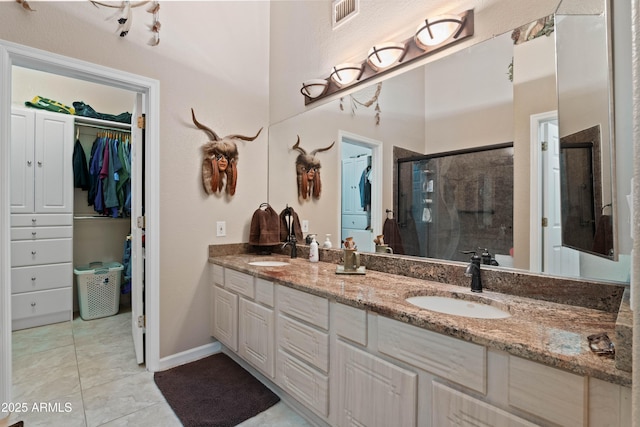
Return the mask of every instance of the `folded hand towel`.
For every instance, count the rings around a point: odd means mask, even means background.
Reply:
[[[283,242],[287,241],[287,237],[289,232],[288,226],[289,228],[288,220],[285,216],[287,209],[286,207],[279,215],[280,219],[280,240]],[[288,208],[292,212],[293,218],[293,227],[295,236],[297,242],[303,242],[303,234],[301,229],[301,225],[297,214],[292,208]]]
[[[252,218],[250,229],[249,244],[257,246],[272,246],[280,243],[280,224],[278,214],[268,204],[265,209],[260,208],[255,211]]]

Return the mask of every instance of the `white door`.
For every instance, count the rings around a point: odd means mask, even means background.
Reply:
[[[542,141],[547,141],[547,149],[542,152],[543,166],[543,217],[547,219],[547,226],[543,228],[543,272],[555,275],[570,276],[579,276],[579,255],[577,251],[562,246],[562,241],[560,191],[560,173],[559,164],[560,148],[557,121],[542,123],[541,135]]]
[[[131,276],[132,285],[131,294],[132,318],[132,333],[137,363],[141,364],[145,362],[143,337],[144,331],[144,304],[143,293],[145,280],[144,251],[142,244],[142,240],[145,232],[144,228],[143,205],[143,181],[142,166],[144,161],[143,154],[143,148],[144,140],[142,130],[136,123],[137,117],[142,115],[143,105],[142,94],[138,93],[133,111],[131,135],[132,140],[131,157]]]

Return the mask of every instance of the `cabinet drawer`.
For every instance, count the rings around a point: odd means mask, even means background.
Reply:
[[[535,427],[536,425],[487,403],[479,400],[438,383],[433,383],[433,405],[432,420],[434,426],[450,427],[459,426],[474,426],[511,427]]]
[[[510,405],[557,424],[562,425],[585,425],[585,413],[588,377],[583,377],[554,368],[513,356],[509,356],[508,399]]]
[[[272,307],[274,306],[274,284],[266,279],[256,278],[256,293],[255,300],[267,306]]]
[[[327,299],[283,286],[278,286],[278,299],[280,311],[324,329],[328,331],[329,318],[328,314],[329,310],[329,304]]]
[[[362,345],[367,346],[367,315],[366,311],[342,304],[334,304],[332,309],[334,314],[334,324],[337,335]]]
[[[73,230],[72,226],[66,226],[62,227],[11,227],[11,241],[22,240],[51,239],[72,238]]]
[[[324,417],[328,416],[329,388],[329,383],[328,378],[309,366],[286,353],[282,351],[278,351],[277,368],[276,372],[278,385],[284,389],[296,399],[319,414]]]
[[[383,317],[378,317],[378,347],[380,352],[436,375],[482,393],[486,395],[486,368],[487,364],[486,347],[453,338]]]
[[[72,262],[72,239],[46,239],[48,240],[24,241],[19,241],[11,242],[11,263],[12,267],[44,264]]]
[[[11,285],[13,294],[50,289],[68,287],[72,286],[73,282],[73,271],[71,263],[22,267],[15,267],[11,269]]]
[[[214,264],[210,265],[210,272],[211,276],[210,278],[213,284],[216,284],[222,286],[224,285],[224,267],[223,267],[219,265]]]
[[[49,315],[57,312],[70,311],[72,308],[72,287],[19,294],[12,295],[12,320],[18,320],[33,317]]]
[[[73,216],[69,214],[13,214],[11,217],[11,227],[25,227],[34,226],[38,227],[55,226],[73,226]]]
[[[342,227],[350,229],[358,229],[363,230],[367,228],[368,224],[367,214],[363,214],[361,215],[342,215]]]
[[[283,315],[278,315],[278,342],[281,348],[320,369],[325,372],[328,372],[329,360],[329,338],[328,334]]]
[[[255,297],[255,292],[253,276],[235,270],[225,269],[224,274],[224,285],[228,290],[232,290],[238,293],[248,297],[252,299]]]

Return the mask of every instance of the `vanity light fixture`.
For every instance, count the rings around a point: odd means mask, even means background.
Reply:
[[[458,35],[460,31],[464,26],[463,18],[453,15],[444,15],[433,18],[424,20],[417,28],[414,40],[417,46],[424,50],[440,44],[452,37],[455,39]]]
[[[402,61],[406,52],[406,47],[405,43],[388,42],[380,44],[374,46],[369,50],[367,60],[368,63],[374,71],[379,71],[390,67]]]
[[[344,63],[333,67],[330,76],[333,82],[339,87],[343,87],[349,85],[360,78],[362,74],[364,69],[363,64],[349,63]]]
[[[301,93],[310,99],[314,99],[319,97],[325,93],[329,84],[328,80],[322,79],[311,79],[304,82],[301,89]]]
[[[328,78],[309,80],[303,84],[301,91],[305,98],[305,106],[326,97],[362,84],[372,78],[376,78],[383,74],[396,69],[474,35],[474,17],[473,8],[458,14],[447,14],[424,20],[418,27],[413,36],[402,42],[389,42],[375,45],[369,51],[366,59],[360,63],[345,63],[333,67]]]

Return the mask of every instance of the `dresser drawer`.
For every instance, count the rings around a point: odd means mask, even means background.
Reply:
[[[73,282],[73,269],[71,263],[45,265],[22,267],[13,267],[11,270],[11,285],[13,294],[59,288],[68,287],[72,286]]]
[[[283,286],[278,286],[278,301],[280,311],[298,319],[305,321],[328,331],[329,323],[329,303],[327,299]]]
[[[62,227],[15,227],[11,228],[11,241],[24,240],[51,239],[72,238],[73,230],[72,226],[66,226]]]
[[[328,372],[329,362],[329,338],[328,334],[283,315],[281,313],[278,317],[278,341],[280,348],[311,364],[325,372]]]
[[[33,226],[38,227],[61,226],[73,226],[73,216],[70,214],[11,214],[11,227],[28,227]]]
[[[253,299],[255,296],[255,289],[253,276],[235,270],[225,269],[224,274],[224,287],[229,290],[233,291]]]
[[[72,309],[72,287],[65,288],[32,292],[12,295],[12,320],[19,320],[33,317],[44,316],[60,312],[69,311]]]
[[[342,215],[342,228],[354,229],[365,230],[369,224],[368,223],[367,214],[361,215]]]
[[[19,241],[11,242],[11,263],[12,267],[44,264],[72,262],[72,239],[44,239],[46,240],[26,241]]]

